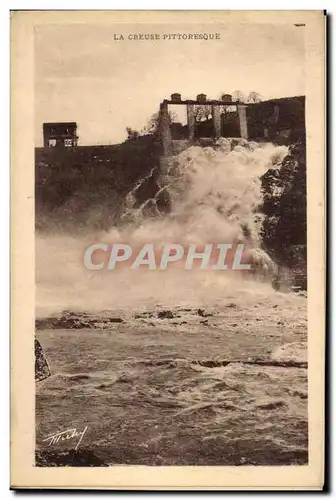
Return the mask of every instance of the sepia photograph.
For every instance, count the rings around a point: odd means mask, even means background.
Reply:
[[[31,52],[33,60],[31,144],[33,189],[34,307],[31,339],[35,370],[32,466],[36,469],[85,468],[145,466],[158,471],[165,466],[224,466],[239,470],[305,469],[311,464],[310,413],[311,393],[308,374],[308,310],[314,303],[308,270],[310,211],[316,201],[307,188],[307,165],[313,169],[309,154],[309,107],[308,26],[304,14],[279,21],[224,17],[213,23],[199,13],[194,18],[176,15],[173,23],[164,12],[159,19],[124,15],[120,21],[97,22],[94,16],[88,22],[44,21],[33,24]],[[323,40],[323,12],[313,12],[320,28],[317,38]],[[314,173],[323,178],[323,152]]]

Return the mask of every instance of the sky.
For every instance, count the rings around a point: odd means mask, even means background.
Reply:
[[[266,98],[305,95],[304,52],[304,28],[287,25],[214,25],[161,25],[150,24],[84,25],[43,25],[35,29],[35,146],[43,145],[42,122],[76,121],[78,125],[79,145],[116,144],[125,140],[127,126],[139,130],[144,127],[152,114],[158,111],[160,102],[175,92],[181,93],[183,98],[195,98],[198,93],[205,93],[210,98],[219,98],[221,94],[240,90],[245,93],[256,91]],[[163,39],[163,34],[218,33],[220,38],[209,40],[181,40]],[[129,40],[127,36],[136,34],[159,34],[160,40]],[[125,40],[119,40],[122,34]]]

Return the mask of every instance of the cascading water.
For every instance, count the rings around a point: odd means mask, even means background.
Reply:
[[[269,285],[243,280],[235,273],[193,270],[187,271],[178,266],[173,266],[165,271],[144,269],[133,271],[124,266],[119,269],[102,272],[88,271],[83,265],[83,254],[88,245],[101,242],[130,244],[136,253],[145,243],[152,243],[158,251],[165,243],[176,243],[185,247],[191,244],[202,246],[206,244],[227,243],[242,241],[248,246],[248,258],[257,267],[272,271],[273,262],[260,248],[260,232],[263,216],[258,210],[262,200],[260,177],[270,168],[280,164],[287,152],[287,147],[274,145],[270,143],[260,144],[240,139],[226,139],[222,138],[212,147],[190,147],[168,161],[167,169],[158,180],[158,191],[154,197],[141,202],[137,201],[137,191],[153,174],[153,170],[135,186],[127,196],[125,202],[126,209],[120,226],[103,233],[91,230],[85,236],[75,237],[68,235],[37,235],[36,244],[37,308],[41,314],[68,308],[86,310],[152,307],[159,303],[164,305],[218,303],[229,287],[233,290],[263,289],[263,293],[273,293]],[[170,211],[162,213],[158,205],[158,201],[162,193],[169,195]]]
[[[125,208],[120,225],[105,232],[89,231],[81,236],[39,234],[36,240],[37,302],[37,334],[50,365],[51,375],[37,385],[36,410],[37,464],[50,466],[57,459],[68,465],[74,465],[72,443],[51,450],[46,438],[55,429],[89,426],[83,450],[87,464],[124,465],[295,465],[308,463],[307,364],[306,298],[298,294],[276,292],[267,280],[257,278],[274,265],[261,248],[260,233],[262,214],[258,212],[262,199],[260,177],[270,168],[276,168],[287,152],[287,148],[238,140],[221,139],[213,148],[190,147],[174,157],[162,160],[159,176],[156,168],[144,175],[123,200]],[[135,255],[145,244],[152,243],[159,256],[162,245],[174,243],[183,246],[229,243],[242,240],[248,247],[249,259],[258,269],[258,273],[194,268],[186,270],[180,262],[174,262],[165,269],[150,270],[146,264],[133,271],[126,262],[112,270],[90,271],[85,268],[83,260],[85,249],[94,243],[123,243],[131,246]],[[170,202],[166,207],[161,197]]]

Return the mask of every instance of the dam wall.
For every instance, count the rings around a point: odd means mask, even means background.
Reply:
[[[245,104],[231,101],[230,96],[226,95],[226,100],[209,100],[202,94],[203,98],[195,100],[181,100],[178,94],[173,94],[171,100],[165,100],[160,104],[159,123],[159,133],[164,157],[180,152],[182,147],[186,148],[194,144],[203,145],[212,145],[219,137],[232,138],[242,138],[247,140],[271,142],[278,144],[289,144],[294,143],[303,138],[305,134],[305,96],[275,99],[254,103]],[[186,106],[187,123],[174,122],[171,117],[170,110],[170,105]],[[203,119],[199,119],[197,112],[202,106],[205,111]]]

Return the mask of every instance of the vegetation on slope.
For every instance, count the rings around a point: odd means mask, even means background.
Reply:
[[[154,167],[152,183],[147,185],[147,191],[144,196],[153,196],[157,189],[156,183],[160,152],[159,145],[154,135],[147,135],[136,139],[128,140],[119,145],[107,146],[92,146],[63,149],[36,150],[36,227],[40,230],[79,230],[89,227],[99,229],[106,229],[119,222],[124,209],[125,196],[137,183],[141,178],[149,174]]]
[[[306,157],[305,142],[303,138],[289,149],[289,153],[284,159],[279,169],[271,169],[262,177],[263,203],[262,210],[266,216],[262,230],[263,245],[267,251],[280,266],[285,266],[291,269],[301,269],[302,273],[306,274],[306,233],[307,229],[306,208]]]

